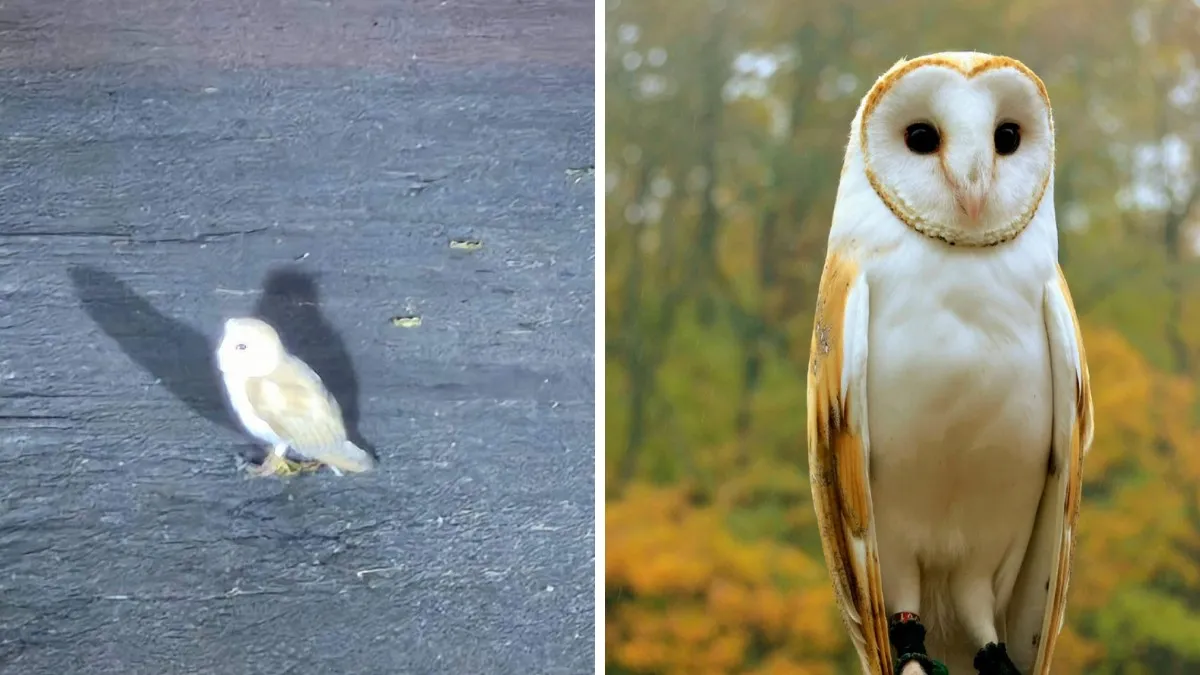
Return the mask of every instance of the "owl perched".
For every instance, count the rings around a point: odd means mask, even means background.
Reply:
[[[1060,267],[1053,195],[1054,125],[1046,88],[1030,69],[1014,59],[975,53],[940,53],[900,62],[880,77],[861,102],[851,128],[817,301],[808,380],[808,434],[810,477],[825,555],[842,612],[866,674],[933,673],[943,662],[954,675],[1047,675],[1062,622],[1081,493],[1081,467],[1094,431],[1088,371],[1074,307]]]
[[[315,372],[302,361],[286,351],[277,333],[269,324],[254,318],[234,318],[226,321],[217,353],[217,360],[229,399],[240,421],[248,432],[271,447],[259,473],[266,474],[275,473],[288,466],[285,456],[289,447],[304,457],[329,466],[340,475],[342,471],[361,472],[373,469],[374,460],[368,453],[347,439],[341,409]]]

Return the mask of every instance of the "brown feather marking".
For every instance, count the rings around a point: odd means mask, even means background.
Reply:
[[[868,508],[866,495],[856,477],[863,474],[862,440],[851,431],[848,405],[841,394],[841,374],[843,370],[844,319],[851,286],[859,271],[856,264],[832,252],[826,261],[820,286],[812,347],[813,358],[819,378],[817,382],[818,410],[826,412],[817,427],[822,436],[818,440],[819,445],[830,450],[830,462],[843,504],[842,515],[852,534],[862,536],[866,533]]]
[[[824,556],[832,578],[847,629],[862,635],[870,675],[892,675],[891,651],[886,632],[886,616],[879,576],[860,579],[854,564],[854,541],[874,536],[870,529],[870,505],[867,492],[862,440],[854,431],[848,403],[841,391],[845,315],[851,288],[860,271],[855,261],[835,251],[830,251],[824,267],[819,290],[811,345],[808,378],[808,415],[810,480],[821,531]],[[878,560],[873,554],[866,564],[869,569],[878,570]],[[852,623],[848,609],[859,615],[862,626]]]
[[[989,56],[979,59],[973,59],[974,63],[969,66],[941,55],[929,55],[897,63],[877,80],[868,94],[864,104],[863,117],[864,121],[879,103],[883,95],[903,76],[920,67],[935,66],[950,69],[958,72],[966,78],[970,79],[989,71],[1005,68],[1011,68],[1027,76],[1035,85],[1047,108],[1050,108],[1048,93],[1042,80],[1030,69],[1018,60],[1003,56]]]

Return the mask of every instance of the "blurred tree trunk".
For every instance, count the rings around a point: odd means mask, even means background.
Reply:
[[[653,375],[650,340],[661,339],[661,334],[650,334],[640,329],[641,317],[644,311],[643,301],[646,257],[640,250],[640,237],[634,234],[634,242],[622,305],[625,315],[620,323],[625,327],[618,339],[612,354],[625,361],[630,387],[629,403],[630,407],[629,427],[615,487],[619,490],[636,472],[639,452],[645,435],[646,423],[646,409],[652,393]],[[637,182],[635,203],[641,203],[648,191],[650,162],[643,161]],[[625,227],[641,227],[641,225],[626,224]]]
[[[716,255],[716,244],[719,234],[720,218],[715,195],[722,173],[718,169],[719,142],[725,102],[722,92],[729,77],[730,64],[728,56],[725,52],[726,16],[727,9],[723,8],[713,14],[710,30],[702,47],[702,68],[701,107],[696,120],[696,138],[699,145],[699,166],[703,168],[707,180],[702,192],[701,210],[696,241],[696,253],[691,272],[693,282],[691,286],[698,295],[699,318],[703,326],[712,326],[715,316],[713,295],[701,290],[709,287],[717,274]]]

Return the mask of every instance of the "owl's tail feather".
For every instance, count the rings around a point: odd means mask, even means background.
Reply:
[[[320,459],[321,461],[342,471],[359,473],[369,471],[375,468],[376,463],[372,455],[347,439],[340,449],[329,453]]]

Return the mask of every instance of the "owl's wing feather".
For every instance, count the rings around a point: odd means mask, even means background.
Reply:
[[[255,403],[255,411],[262,420],[267,425],[294,450],[308,458],[324,461],[322,456],[341,446],[345,442],[346,434],[339,406],[325,389],[319,377],[302,361],[289,356],[280,366],[267,377],[251,379],[247,384],[249,396]]]
[[[866,400],[868,317],[868,287],[853,258],[831,251],[826,261],[819,289],[808,377],[808,436],[810,481],[821,534],[822,546],[843,617],[865,672],[870,675],[893,675],[893,670],[868,477],[869,443]]]
[[[1078,321],[1067,284],[1060,268],[1045,288],[1044,311],[1049,347],[1053,389],[1053,420],[1051,450],[1047,479],[1030,543],[1014,590],[1007,617],[1009,648],[1015,664],[1033,675],[1048,675],[1051,671],[1051,656],[1064,619],[1067,590],[1082,492],[1082,467],[1093,438],[1093,408],[1086,357]]]

